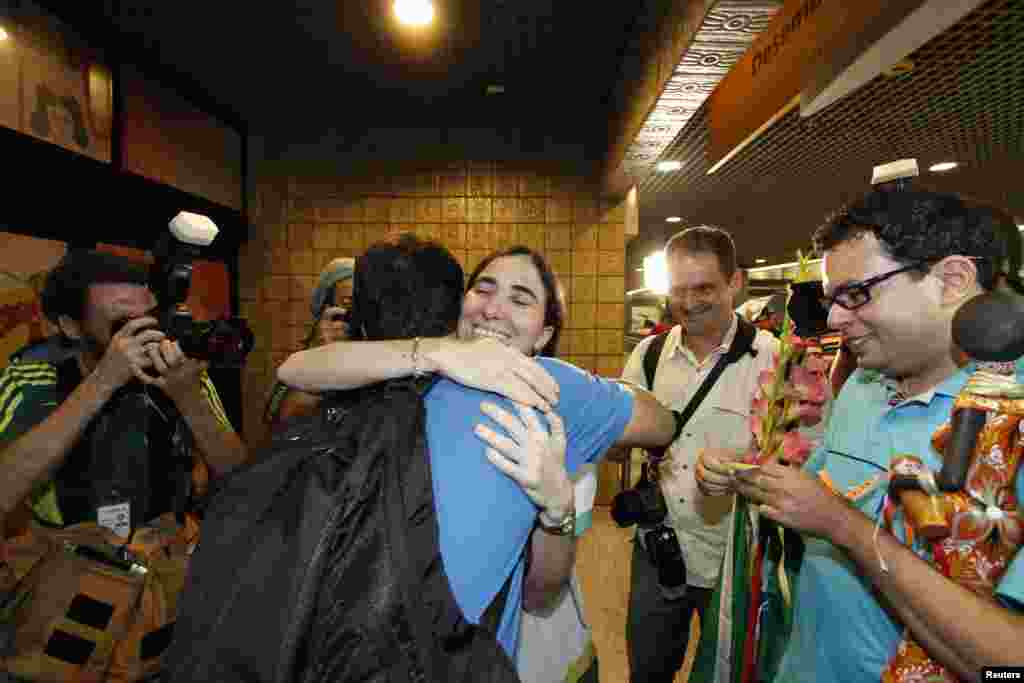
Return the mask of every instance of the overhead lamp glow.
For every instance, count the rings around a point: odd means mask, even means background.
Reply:
[[[419,27],[425,26],[431,23],[434,17],[434,8],[430,0],[395,0],[394,5],[394,10],[396,17],[400,23],[410,26]]]
[[[6,41],[10,36],[8,32],[1,26],[0,27],[0,41]]]
[[[768,259],[764,258],[757,258],[756,260],[755,258],[755,263],[760,264],[766,263]]]
[[[644,258],[644,264],[643,268],[644,278],[644,287],[658,294],[668,294],[668,280],[667,263],[664,251],[662,250],[654,253]]]
[[[934,172],[941,172],[951,170],[955,168],[959,165],[957,162],[940,162],[942,163],[937,163],[929,167],[929,171]]]
[[[1017,226],[1020,231],[1024,231],[1024,224],[1018,224]]]
[[[666,222],[671,223],[678,223],[682,221],[681,217],[677,216],[671,216],[666,218]]]
[[[656,166],[656,170],[660,172],[669,172],[681,169],[683,164],[679,161],[664,161],[658,162]]]

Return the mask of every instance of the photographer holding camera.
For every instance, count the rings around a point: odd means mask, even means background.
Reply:
[[[0,506],[5,520],[27,505],[35,518],[24,535],[6,542],[6,560],[0,580],[0,659],[3,669],[28,679],[77,680],[88,672],[101,680],[137,680],[159,669],[159,656],[170,638],[174,607],[198,528],[191,514],[208,467],[216,476],[245,461],[248,451],[231,426],[206,370],[207,362],[190,357],[159,327],[157,302],[145,271],[123,256],[95,251],[70,251],[48,276],[41,296],[44,314],[59,327],[60,335],[17,352],[0,375]]]
[[[646,339],[633,350],[621,378],[652,390],[662,404],[684,415],[683,431],[665,452],[650,454],[637,487],[619,494],[613,503],[613,515],[620,526],[637,525],[626,633],[632,681],[648,683],[671,682],[685,659],[693,611],[703,614],[718,578],[727,538],[732,499],[706,496],[699,490],[694,477],[699,450],[709,446],[741,454],[749,445],[748,416],[760,372],[772,367],[772,354],[778,350],[778,342],[770,333],[756,330],[734,313],[733,301],[742,283],[731,236],[723,230],[700,225],[673,235],[665,247],[669,278],[669,307],[677,324],[667,333]]]

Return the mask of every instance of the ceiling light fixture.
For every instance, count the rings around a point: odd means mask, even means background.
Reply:
[[[0,41],[6,41],[10,36],[10,35],[1,25],[0,27]]]
[[[394,5],[394,12],[399,22],[408,26],[421,27],[430,24],[434,16],[434,8],[430,0],[395,0]]]
[[[660,250],[644,258],[644,287],[658,294],[666,294],[668,291],[668,277],[666,257],[664,250]]]
[[[658,162],[656,166],[656,170],[660,172],[669,172],[681,169],[683,164],[679,161],[664,161]]]
[[[682,221],[681,217],[677,216],[671,216],[666,218],[666,222],[671,223],[678,223]]]
[[[756,260],[755,258],[755,263],[760,264],[766,263],[767,261],[767,259],[763,258],[757,258]]]
[[[937,163],[929,167],[929,171],[934,172],[941,172],[951,170],[955,168],[959,165],[957,162],[940,162],[942,163]]]

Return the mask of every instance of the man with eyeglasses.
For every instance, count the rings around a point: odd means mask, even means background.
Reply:
[[[983,666],[1024,664],[1024,558],[1016,556],[997,588],[998,603],[989,602],[944,577],[890,533],[875,528],[886,497],[890,459],[899,454],[914,454],[936,471],[942,462],[930,443],[932,432],[950,416],[954,401],[973,369],[953,346],[951,320],[961,303],[996,286],[1003,272],[1016,273],[1020,266],[1020,238],[997,212],[967,204],[954,195],[912,191],[896,193],[875,190],[836,216],[815,232],[814,243],[824,256],[824,287],[830,327],[839,330],[859,366],[843,387],[834,407],[824,442],[802,469],[773,464],[731,476],[714,451],[704,453],[696,473],[706,493],[736,491],[760,505],[763,514],[803,533],[806,548],[794,596],[794,628],[776,681],[876,681],[895,651],[905,625],[931,656],[964,680],[977,680]],[[1017,498],[1024,500],[1024,482],[1018,477]],[[842,496],[832,493],[822,481],[827,479]]]

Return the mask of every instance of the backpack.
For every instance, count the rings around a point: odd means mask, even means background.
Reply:
[[[217,483],[209,496],[201,543],[195,552],[167,663],[167,683],[243,681],[317,683],[321,681],[513,683],[520,680],[495,635],[508,592],[511,576],[477,627],[465,621],[452,595],[441,559],[425,428],[424,396],[433,380],[404,378],[343,395],[325,397],[316,415],[300,418],[275,435],[267,451]]]

